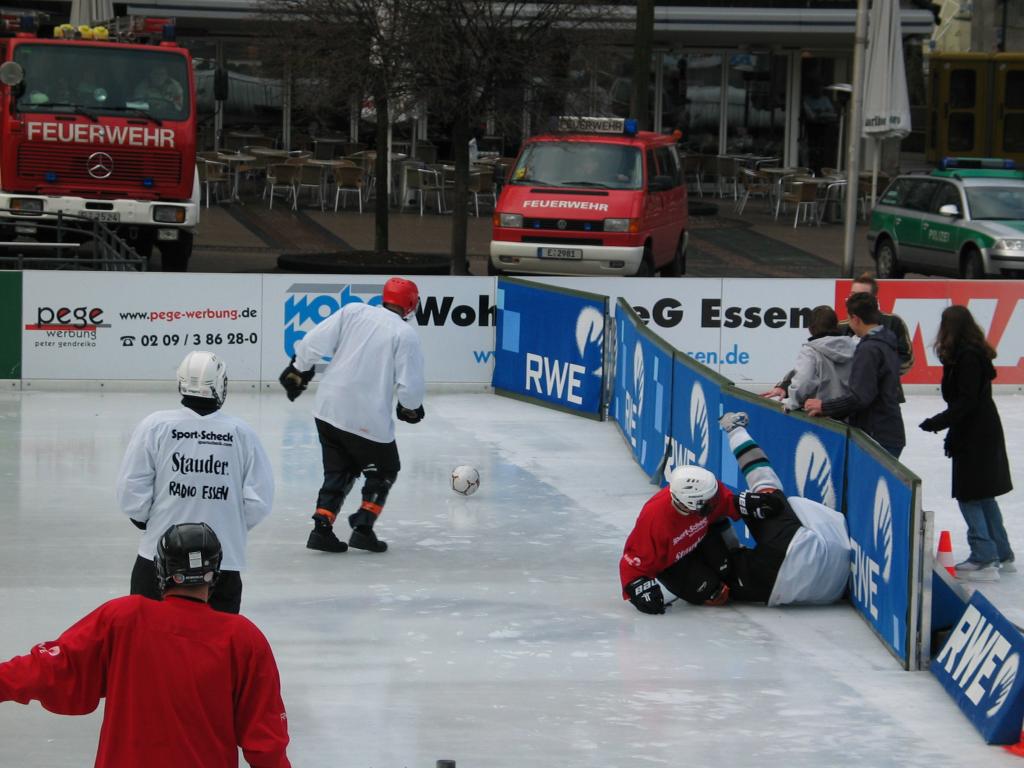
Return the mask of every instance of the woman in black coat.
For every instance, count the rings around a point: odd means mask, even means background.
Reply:
[[[992,395],[992,385],[996,372],[992,362],[996,354],[968,309],[963,306],[953,305],[944,310],[934,348],[943,365],[941,392],[948,409],[920,423],[923,430],[937,432],[948,428],[945,444],[946,455],[952,457],[952,496],[957,500],[968,527],[969,558],[955,567],[966,578],[977,580],[998,580],[1000,570],[1012,573],[1014,557],[995,497],[1010,492],[1012,486],[1002,426]]]

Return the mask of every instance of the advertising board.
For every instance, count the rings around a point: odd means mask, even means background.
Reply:
[[[78,379],[171,381],[184,354],[196,348],[211,350],[226,361],[231,380],[257,380],[260,374],[262,275],[193,275],[176,273],[28,272],[23,274],[22,331],[22,378],[70,380]]]

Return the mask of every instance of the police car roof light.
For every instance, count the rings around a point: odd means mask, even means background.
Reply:
[[[623,133],[628,136],[635,136],[638,131],[638,121],[634,118],[626,118],[623,123]]]
[[[968,169],[1009,170],[1016,170],[1016,165],[1013,159],[999,158],[950,157],[945,157],[940,161],[939,170]]]
[[[35,15],[27,14],[20,17],[20,31],[30,33],[36,32],[37,27]]]

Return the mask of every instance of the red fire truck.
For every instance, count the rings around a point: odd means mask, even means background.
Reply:
[[[195,90],[190,54],[173,42],[173,25],[162,25],[161,39],[142,42],[153,24],[127,27],[129,42],[120,42],[103,27],[57,27],[51,36],[36,32],[30,16],[23,18],[0,41],[0,223],[0,238],[8,242],[15,236],[52,237],[52,228],[35,226],[61,214],[105,222],[146,258],[156,246],[165,271],[186,270],[200,211],[200,190],[195,168],[196,144]]]

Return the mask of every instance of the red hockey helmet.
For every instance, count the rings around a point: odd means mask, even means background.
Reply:
[[[391,304],[399,307],[403,318],[407,317],[417,306],[419,299],[418,287],[413,281],[399,277],[392,277],[385,283],[382,293],[382,303]]]

